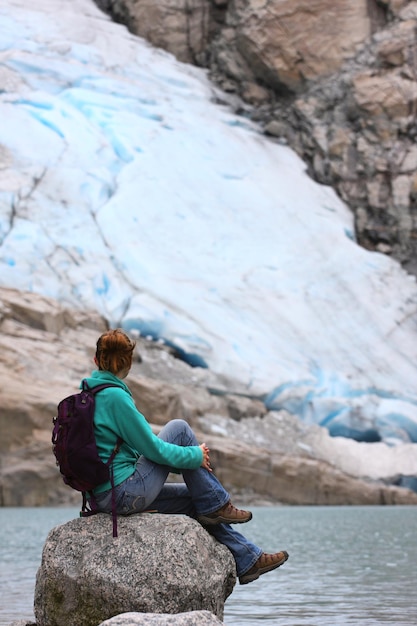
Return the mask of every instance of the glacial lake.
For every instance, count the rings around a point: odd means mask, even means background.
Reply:
[[[245,586],[236,585],[225,606],[224,623],[230,626],[374,626],[386,624],[412,626],[417,624],[417,507],[298,507],[280,506],[276,507],[252,507],[254,519],[238,529],[266,551],[287,550],[290,555],[288,562],[276,571],[263,575],[256,581]],[[8,626],[12,620],[33,618],[33,598],[36,572],[39,566],[43,544],[50,529],[77,516],[78,508],[0,508],[0,626]]]

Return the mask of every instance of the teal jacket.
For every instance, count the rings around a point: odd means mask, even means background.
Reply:
[[[137,409],[129,389],[123,381],[107,371],[95,370],[86,381],[90,387],[105,383],[112,383],[118,386],[100,391],[95,397],[94,427],[97,447],[100,458],[105,462],[109,459],[119,436],[123,439],[123,443],[113,462],[114,484],[118,485],[134,473],[139,456],[143,455],[151,461],[177,469],[197,469],[203,461],[203,454],[200,446],[180,446],[166,442],[154,435],[150,426],[143,415]],[[96,488],[93,492],[97,494],[112,488],[109,481]]]

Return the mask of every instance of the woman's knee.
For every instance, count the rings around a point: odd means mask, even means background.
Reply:
[[[189,425],[186,421],[182,419],[177,418],[171,420],[161,429],[161,433],[164,432],[186,432],[191,431],[191,427]]]
[[[176,423],[175,427],[177,428],[177,432],[179,431],[183,434],[190,439],[195,439],[195,434],[188,422],[183,419],[173,419],[175,420],[171,420]]]
[[[189,424],[184,419],[178,418],[176,418],[171,420],[167,423],[170,424],[171,424],[175,427],[182,428],[190,428]]]
[[[180,440],[184,442],[182,445],[194,445],[195,435],[192,429],[189,424],[185,420],[181,419],[173,419],[164,426],[159,433],[159,437],[167,441]],[[192,441],[194,443],[188,443]]]

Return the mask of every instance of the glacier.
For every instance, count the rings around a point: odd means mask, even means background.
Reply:
[[[235,114],[232,99],[211,84],[205,71],[182,63],[111,21],[91,0],[39,0],[35,5],[27,0],[2,0],[0,16],[0,284],[53,297],[71,306],[96,309],[113,325],[169,343],[190,365],[209,368],[248,393],[262,397],[270,410],[285,409],[309,423],[324,425],[332,435],[355,438],[359,441],[417,442],[417,404],[416,281],[392,259],[356,245],[352,213],[331,189],[309,179],[305,165],[291,149],[267,138],[247,116]]]

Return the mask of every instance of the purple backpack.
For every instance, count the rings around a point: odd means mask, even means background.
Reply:
[[[117,519],[115,509],[114,487],[112,462],[123,441],[119,436],[111,455],[105,464],[98,455],[94,432],[94,426],[95,394],[109,387],[119,387],[115,384],[103,384],[90,388],[85,380],[82,380],[82,392],[68,396],[59,403],[57,416],[53,418],[53,428],[52,437],[53,451],[64,482],[75,490],[82,492],[83,500],[80,516],[85,517],[99,512],[93,492],[94,488],[108,481],[112,484],[113,537],[117,537]]]

